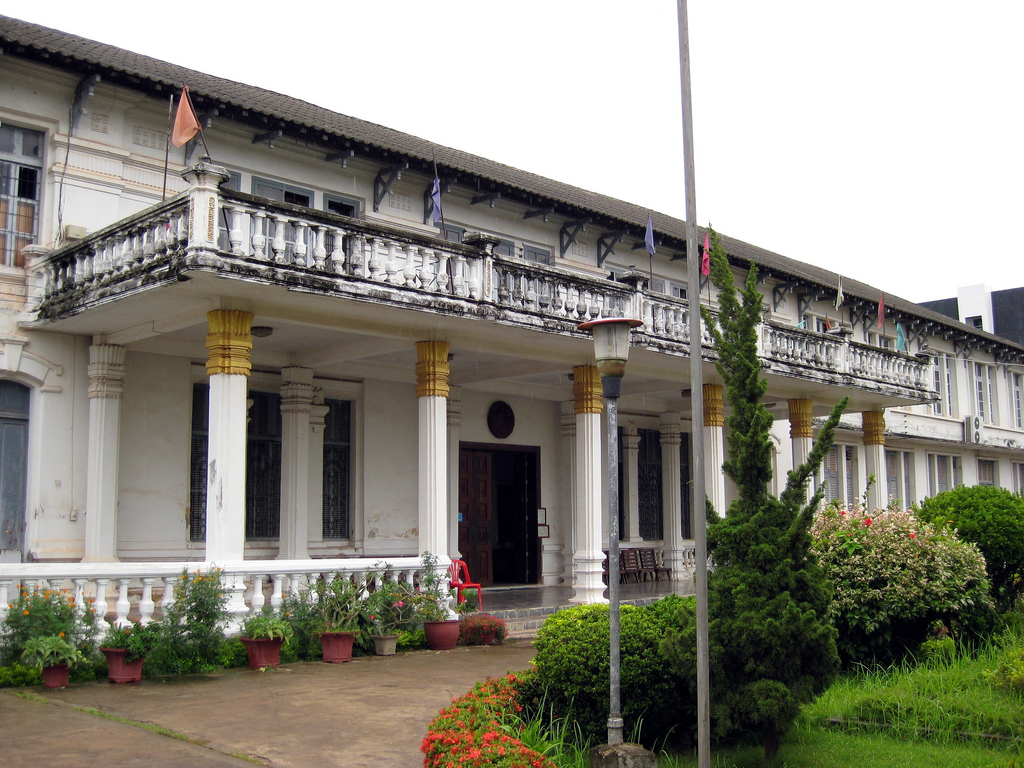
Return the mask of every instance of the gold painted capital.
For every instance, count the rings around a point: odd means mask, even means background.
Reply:
[[[209,331],[206,338],[208,352],[207,371],[208,375],[221,374],[236,374],[248,376],[252,370],[250,356],[252,345],[251,326],[254,315],[249,312],[237,310],[214,310],[207,313]]]
[[[863,442],[865,446],[872,445],[885,445],[884,433],[885,429],[884,412],[880,411],[869,411],[862,414],[864,436],[863,437]]]
[[[440,341],[416,341],[417,357],[416,371],[417,379],[416,394],[418,398],[434,396],[448,397],[450,392],[449,381],[449,368],[448,357],[450,346],[448,342]]]
[[[813,438],[812,401],[808,399],[794,399],[788,401],[790,426],[790,438]]]
[[[709,427],[724,427],[724,416],[723,385],[715,384],[703,384],[703,410],[704,426]]]
[[[573,378],[574,382],[573,391],[575,399],[574,410],[576,414],[591,413],[603,413],[602,388],[599,373],[596,366],[583,365],[573,367]]]

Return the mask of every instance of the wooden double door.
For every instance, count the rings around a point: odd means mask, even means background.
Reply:
[[[458,539],[460,552],[467,563],[472,577],[483,585],[500,584],[534,584],[539,582],[539,540],[537,534],[537,513],[539,494],[539,448],[533,447],[461,443],[459,458],[459,484]]]

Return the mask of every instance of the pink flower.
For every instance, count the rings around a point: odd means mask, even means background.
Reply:
[[[912,539],[916,538],[916,533],[911,532],[908,536]]]

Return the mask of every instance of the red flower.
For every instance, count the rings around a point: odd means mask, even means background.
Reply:
[[[912,532],[908,535],[912,539],[916,538],[916,533]]]
[[[865,517],[864,519],[864,523],[866,527],[870,527],[872,523],[872,519],[869,517]]]

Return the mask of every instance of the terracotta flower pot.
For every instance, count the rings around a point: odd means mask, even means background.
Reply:
[[[280,666],[280,652],[283,642],[283,638],[265,638],[261,639],[239,638],[245,646],[248,654],[249,665],[250,669],[260,669],[268,667],[276,668]]]
[[[129,650],[124,648],[99,648],[107,659],[108,669],[108,681],[116,684],[137,683],[141,681],[144,658],[138,658],[132,661],[126,661]]]
[[[357,633],[351,632],[325,632],[320,635],[323,652],[323,661],[330,663],[342,663],[351,661],[354,640]]]
[[[60,664],[44,667],[42,671],[43,680],[45,688],[66,688],[69,684],[69,670],[67,664],[62,663]]]
[[[450,650],[456,647],[458,641],[460,624],[457,619],[442,621],[427,621],[423,623],[428,645],[431,650]]]
[[[376,650],[376,655],[383,656],[390,656],[395,655],[398,635],[373,635],[372,638],[374,642]]]

